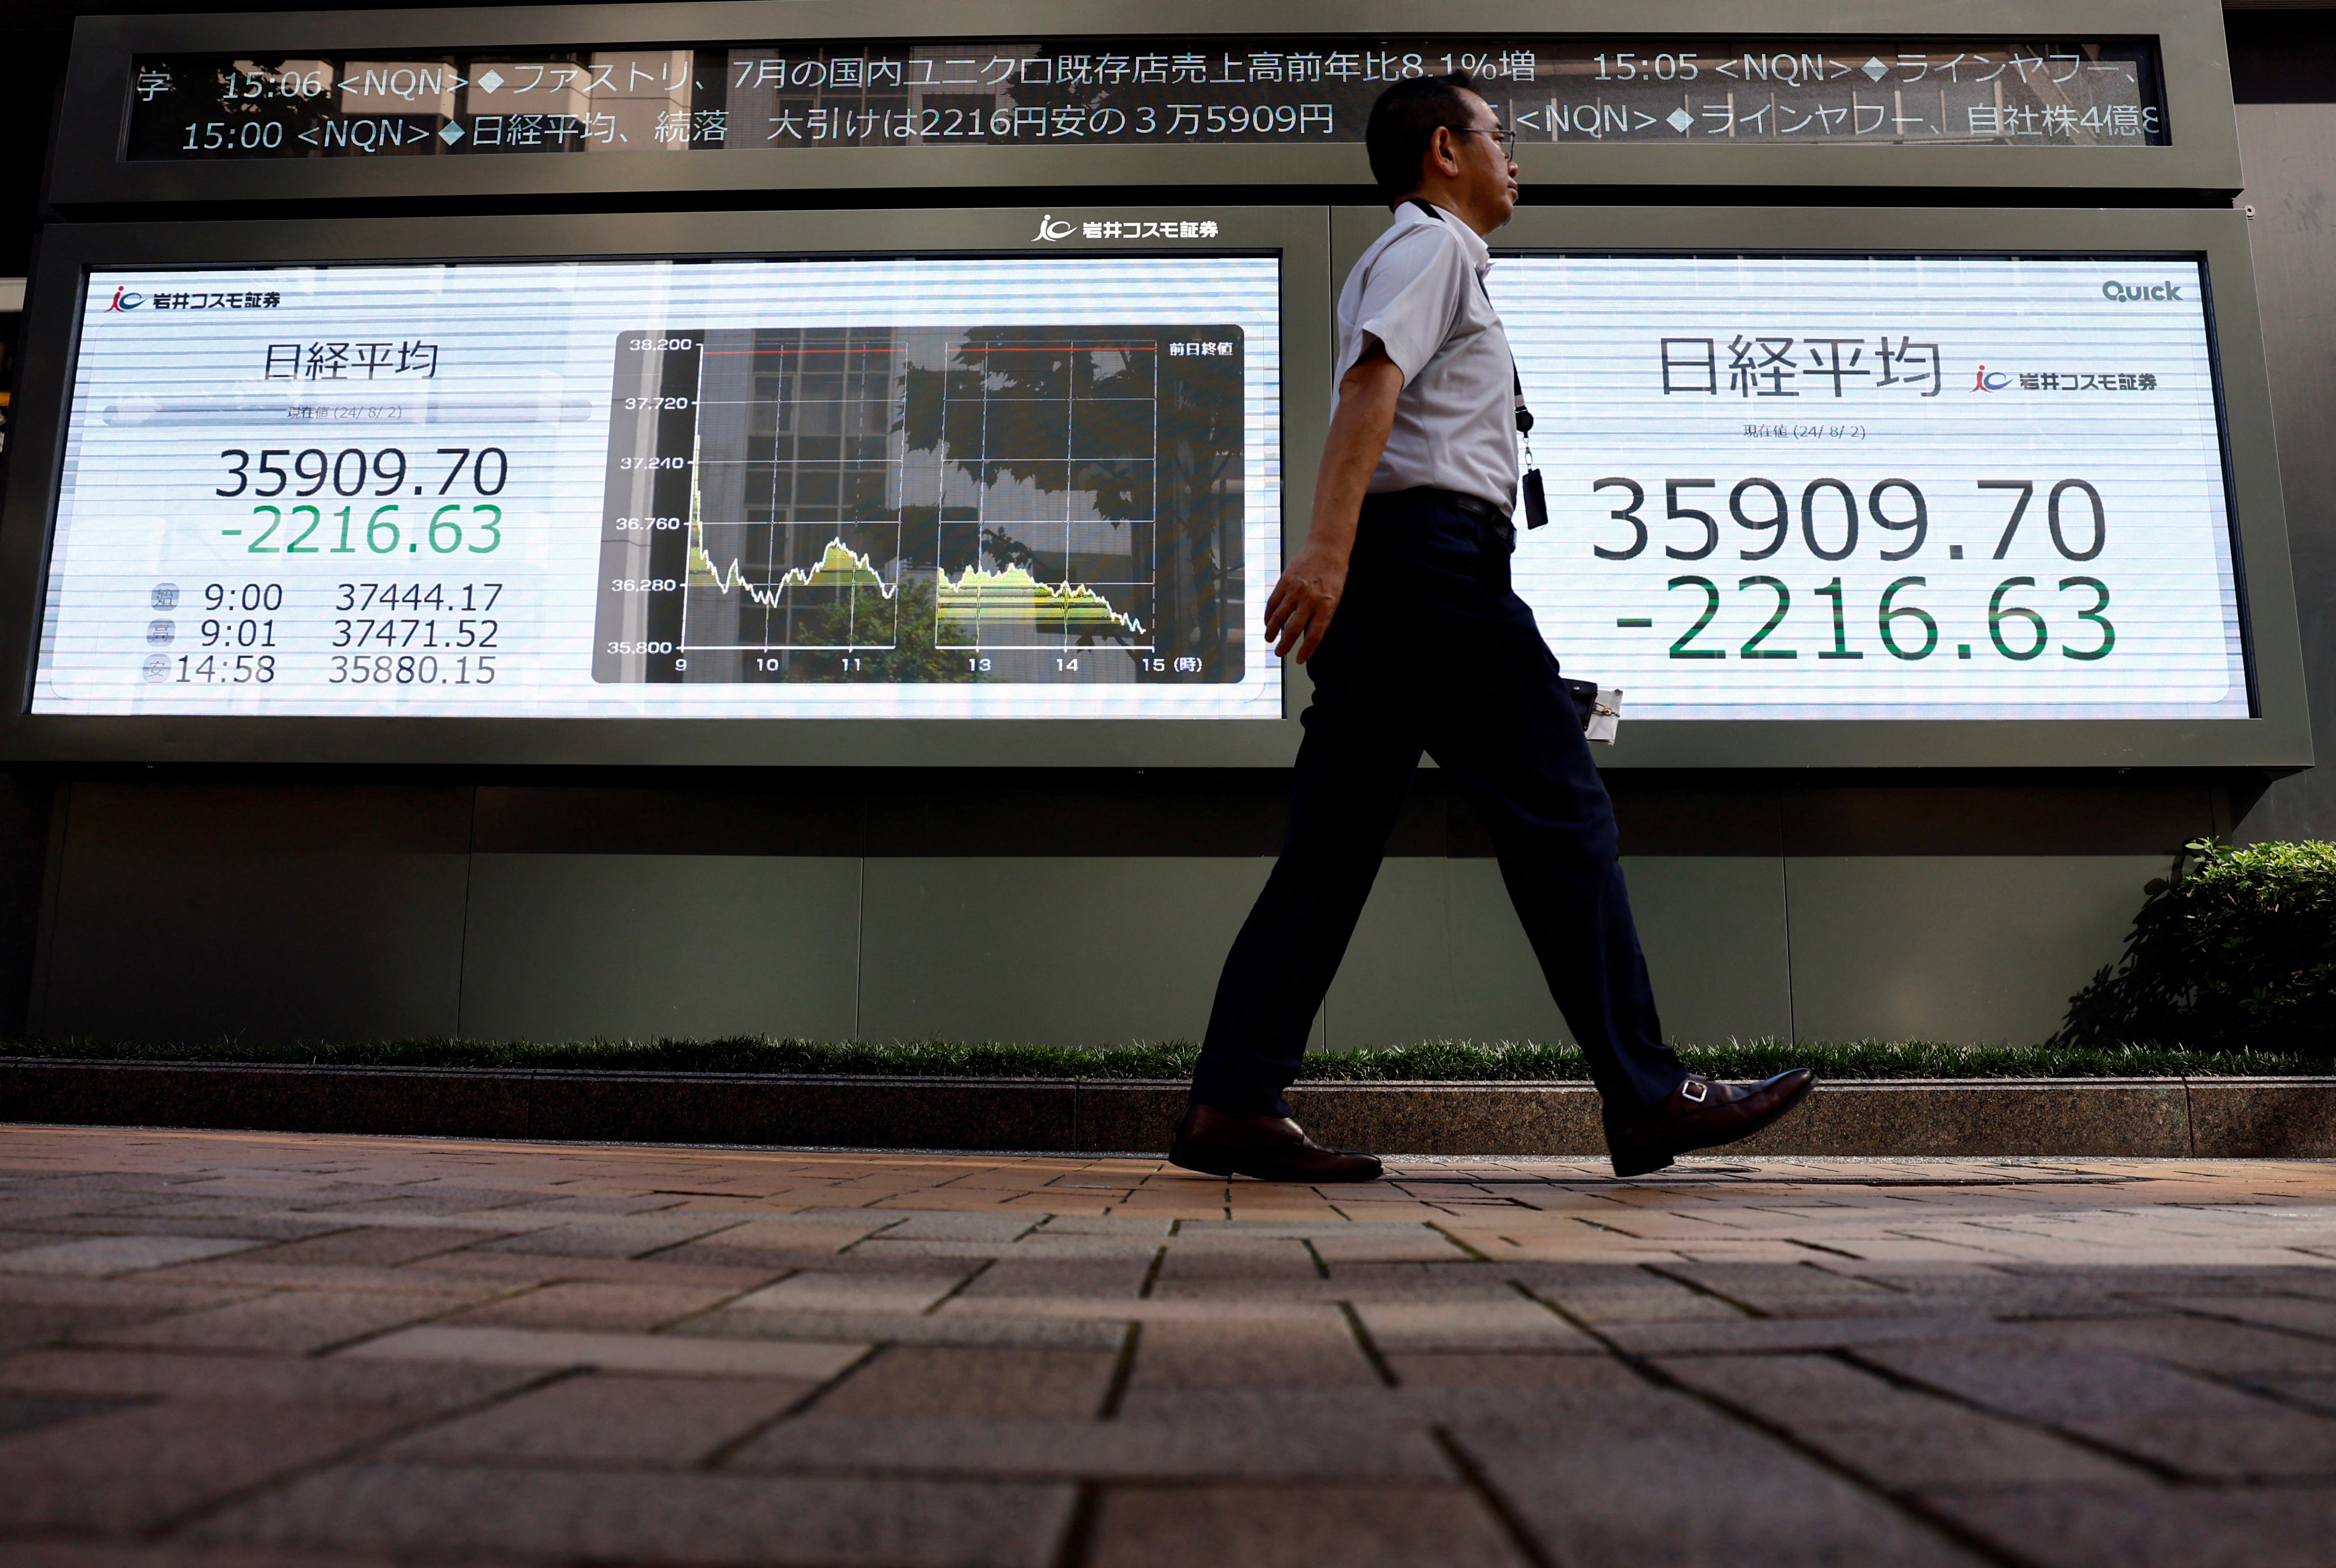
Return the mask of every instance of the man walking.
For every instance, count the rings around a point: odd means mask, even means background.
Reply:
[[[1589,1059],[1618,1176],[1660,1170],[1678,1153],[1744,1138],[1785,1114],[1815,1083],[1806,1068],[1742,1089],[1689,1075],[1663,1040],[1618,860],[1612,810],[1553,657],[1510,581],[1520,397],[1507,340],[1482,281],[1491,264],[1484,237],[1509,221],[1517,200],[1513,141],[1464,73],[1397,83],[1374,105],[1366,135],[1371,169],[1397,219],[1358,264],[1340,297],[1338,397],[1318,479],[1309,539],[1271,590],[1265,635],[1309,667],[1314,682],[1281,858],[1228,956],[1173,1163],[1211,1174],[1309,1183],[1376,1179],[1377,1158],[1326,1150],[1305,1136],[1282,1097],[1367,899],[1423,749],[1467,789],[1491,827],[1505,884],[1559,1006]]]

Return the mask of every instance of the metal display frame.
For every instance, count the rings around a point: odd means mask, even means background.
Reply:
[[[355,11],[84,18],[76,24],[49,197],[64,212],[135,203],[553,199],[697,195],[731,200],[751,192],[817,205],[854,191],[1203,190],[1366,189],[1359,147],[1262,144],[1129,145],[608,152],[573,156],[128,161],[119,156],[131,97],[131,61],[148,54],[312,51],[583,46],[745,41],[1011,39],[1030,36],[1159,36],[1163,25],[1114,0],[995,0],[974,21],[947,0],[903,0],[878,8],[847,0],[719,0],[696,5]],[[1760,36],[1815,41],[1830,36],[2151,38],[2157,42],[2170,143],[2138,147],[1534,144],[1517,149],[1527,190],[1822,188],[2134,193],[2195,201],[2227,199],[2243,187],[2220,6],[2210,0],[2148,0],[2116,10],[2072,0],[1969,0],[1947,10],[1910,0],[1877,0],[1850,25],[1824,0],[1767,0],[1750,10],[1709,0],[1587,0],[1537,18],[1488,0],[1452,0],[1435,13],[1434,32],[1456,36]],[[1175,34],[1211,38],[1420,34],[1419,11],[1387,0],[1283,0],[1266,7],[1236,0],[1190,0],[1173,14]]]
[[[928,765],[1280,766],[1293,756],[1299,731],[1286,694],[1282,719],[859,719],[375,717],[36,715],[27,712],[43,620],[47,570],[87,275],[97,268],[432,261],[982,255],[1233,253],[1280,257],[1285,373],[1280,408],[1283,452],[1318,453],[1329,416],[1329,225],[1322,207],[1055,210],[1055,226],[1094,219],[1213,219],[1218,238],[1171,245],[1037,238],[1042,213],[1019,208],[768,214],[685,213],[492,220],[443,219],[76,225],[47,231],[33,286],[23,422],[15,433],[5,512],[0,515],[0,603],[17,607],[0,631],[0,680],[15,697],[0,718],[0,759],[268,763]],[[1285,515],[1307,515],[1314,467],[1308,460],[1283,474]],[[1249,599],[1260,608],[1279,562],[1258,561],[1249,570]]]

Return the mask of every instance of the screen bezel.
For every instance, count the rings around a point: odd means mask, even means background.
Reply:
[[[0,638],[0,677],[15,697],[0,722],[0,759],[474,764],[1197,766],[1282,765],[1294,755],[1298,731],[1287,687],[1280,719],[652,719],[36,715],[29,712],[84,289],[91,272],[117,268],[608,258],[1177,253],[1273,255],[1280,260],[1285,377],[1280,402],[1284,451],[1319,452],[1327,419],[1328,307],[1328,226],[1321,208],[1055,209],[1056,229],[1091,219],[1214,219],[1217,239],[1142,245],[1037,238],[1042,214],[1023,209],[770,215],[696,214],[492,220],[442,219],[91,226],[50,233],[34,285],[32,370],[0,538],[0,601],[21,607]],[[1310,506],[1312,463],[1284,466],[1283,521]],[[1278,562],[1253,569],[1249,597],[1260,603]],[[639,249],[642,234],[657,238],[656,251]],[[481,240],[489,226],[510,242]]]

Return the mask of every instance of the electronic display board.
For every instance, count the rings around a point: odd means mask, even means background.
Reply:
[[[1727,719],[2246,719],[2253,713],[2206,268],[2196,256],[1501,255],[1490,276],[1533,409],[1552,525],[1523,537],[1514,579],[1568,669],[1626,689],[1631,723]]]
[[[1271,256],[910,256],[678,261],[599,260],[92,269],[85,286],[31,706],[35,715],[785,718],[1281,719],[1280,666],[1249,650],[1257,581],[1278,570],[1280,547],[1280,263]],[[1180,239],[1205,239],[1215,223],[1169,223]]]
[[[136,161],[507,157],[567,153],[788,151],[825,148],[1360,142],[1371,102],[1393,81],[1465,69],[1525,144],[1989,144],[2027,148],[2156,146],[2169,141],[2154,41],[1864,34],[1812,36],[1633,34],[1592,36],[1338,34],[1215,36],[1184,34],[1001,39],[870,38],[796,42],[341,52],[141,54],[134,59],[123,156]]]

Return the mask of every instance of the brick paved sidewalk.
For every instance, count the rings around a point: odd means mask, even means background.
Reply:
[[[699,1150],[0,1126],[0,1559],[17,1568],[547,1562],[1251,1568],[1416,1564],[2326,1564],[2336,1535],[2336,1167],[2309,1163],[1698,1161],[1657,1180],[1615,1183],[1587,1164],[1410,1161],[1385,1184],[1318,1191],[1194,1179],[1150,1160]]]

